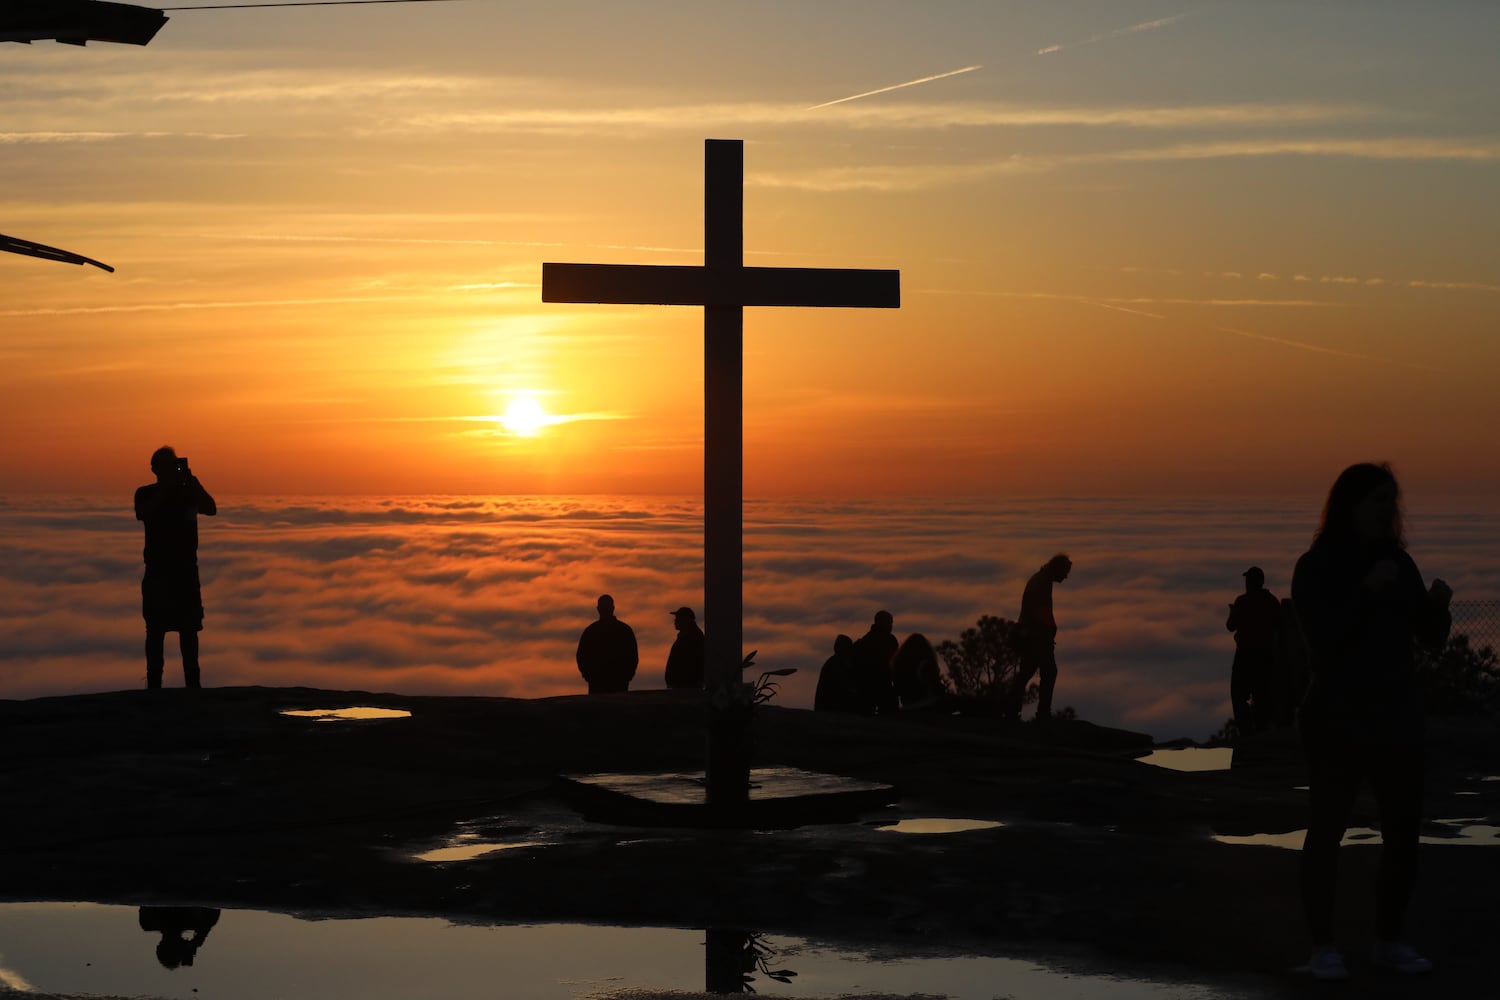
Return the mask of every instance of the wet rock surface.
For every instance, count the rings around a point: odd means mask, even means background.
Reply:
[[[798,768],[895,786],[900,801],[849,821],[764,830],[629,825],[585,818],[564,796],[555,776],[593,772],[688,772],[702,765],[705,714],[699,695],[663,691],[534,700],[426,697],[303,689],[237,688],[122,692],[0,703],[0,896],[10,900],[64,900],[257,908],[311,914],[440,915],[456,921],[573,921],[741,928],[853,943],[889,954],[937,949],[1181,969],[1188,975],[1245,977],[1277,996],[1316,992],[1287,970],[1305,959],[1295,851],[1214,844],[1212,833],[1282,832],[1305,826],[1304,780],[1290,736],[1277,734],[1241,751],[1231,772],[1177,772],[1138,763],[1150,739],[1081,722],[1011,725],[965,717],[859,718],[772,707],[757,710],[755,766]],[[1361,997],[1488,995],[1487,952],[1500,869],[1484,847],[1424,847],[1421,886],[1412,912],[1411,936],[1440,966],[1424,981],[1394,981],[1356,967]],[[1433,722],[1428,816],[1476,817],[1500,814],[1500,747],[1492,720]],[[1341,853],[1341,932],[1353,956],[1371,941],[1375,848]],[[354,706],[409,709],[411,717],[324,723],[280,714],[283,710]],[[927,817],[1001,821],[1002,827],[934,835],[895,834],[879,824]],[[416,859],[420,852],[472,840],[527,844],[445,864]],[[1374,803],[1364,797],[1354,825],[1375,825]]]

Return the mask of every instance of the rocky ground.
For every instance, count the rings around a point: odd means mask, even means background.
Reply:
[[[0,896],[9,900],[63,900],[266,909],[308,914],[432,915],[471,921],[571,921],[745,929],[805,937],[893,955],[942,949],[1037,958],[1075,967],[1218,981],[1268,996],[1441,997],[1495,996],[1489,960],[1500,879],[1495,847],[1428,845],[1410,935],[1440,966],[1433,976],[1399,982],[1357,965],[1352,982],[1331,989],[1288,971],[1306,958],[1296,891],[1296,851],[1217,844],[1211,835],[1290,831],[1304,826],[1304,784],[1290,737],[1278,734],[1244,746],[1233,771],[1192,774],[1138,763],[1150,738],[1075,722],[1012,725],[966,717],[858,718],[763,706],[756,720],[756,766],[789,766],[886,783],[899,790],[899,803],[852,818],[775,831],[638,827],[580,811],[557,786],[556,775],[603,771],[684,771],[702,767],[704,711],[699,697],[666,691],[535,700],[423,697],[300,689],[238,688],[120,692],[0,703]],[[1453,719],[1433,723],[1428,816],[1499,821],[1500,758],[1494,721]],[[1371,940],[1375,848],[1343,850],[1341,931],[1352,954]],[[463,834],[537,845],[450,864],[414,858]],[[410,719],[323,724],[279,714],[283,710],[355,705],[409,709]],[[896,836],[876,824],[916,817],[994,819],[1004,827],[932,836]],[[1363,799],[1356,825],[1374,825],[1373,803]]]

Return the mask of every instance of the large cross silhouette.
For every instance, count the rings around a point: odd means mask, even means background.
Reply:
[[[743,262],[743,140],[705,140],[704,266],[673,266],[543,263],[543,302],[690,305],[704,307],[704,584],[707,684],[711,705],[720,691],[742,691],[743,619],[743,306],[900,307],[899,271],[887,270],[744,267]],[[709,805],[742,803],[748,794],[748,760],[724,749],[738,738],[730,719],[710,723],[707,780]]]

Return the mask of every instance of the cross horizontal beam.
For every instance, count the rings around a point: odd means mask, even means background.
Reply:
[[[543,263],[543,302],[713,306],[759,306],[900,308],[900,270],[781,268],[744,267],[723,269],[694,266]]]

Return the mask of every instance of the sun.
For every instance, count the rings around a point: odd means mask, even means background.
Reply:
[[[500,421],[503,427],[511,433],[519,436],[532,437],[553,421],[535,398],[528,396],[519,396],[512,400]]]

